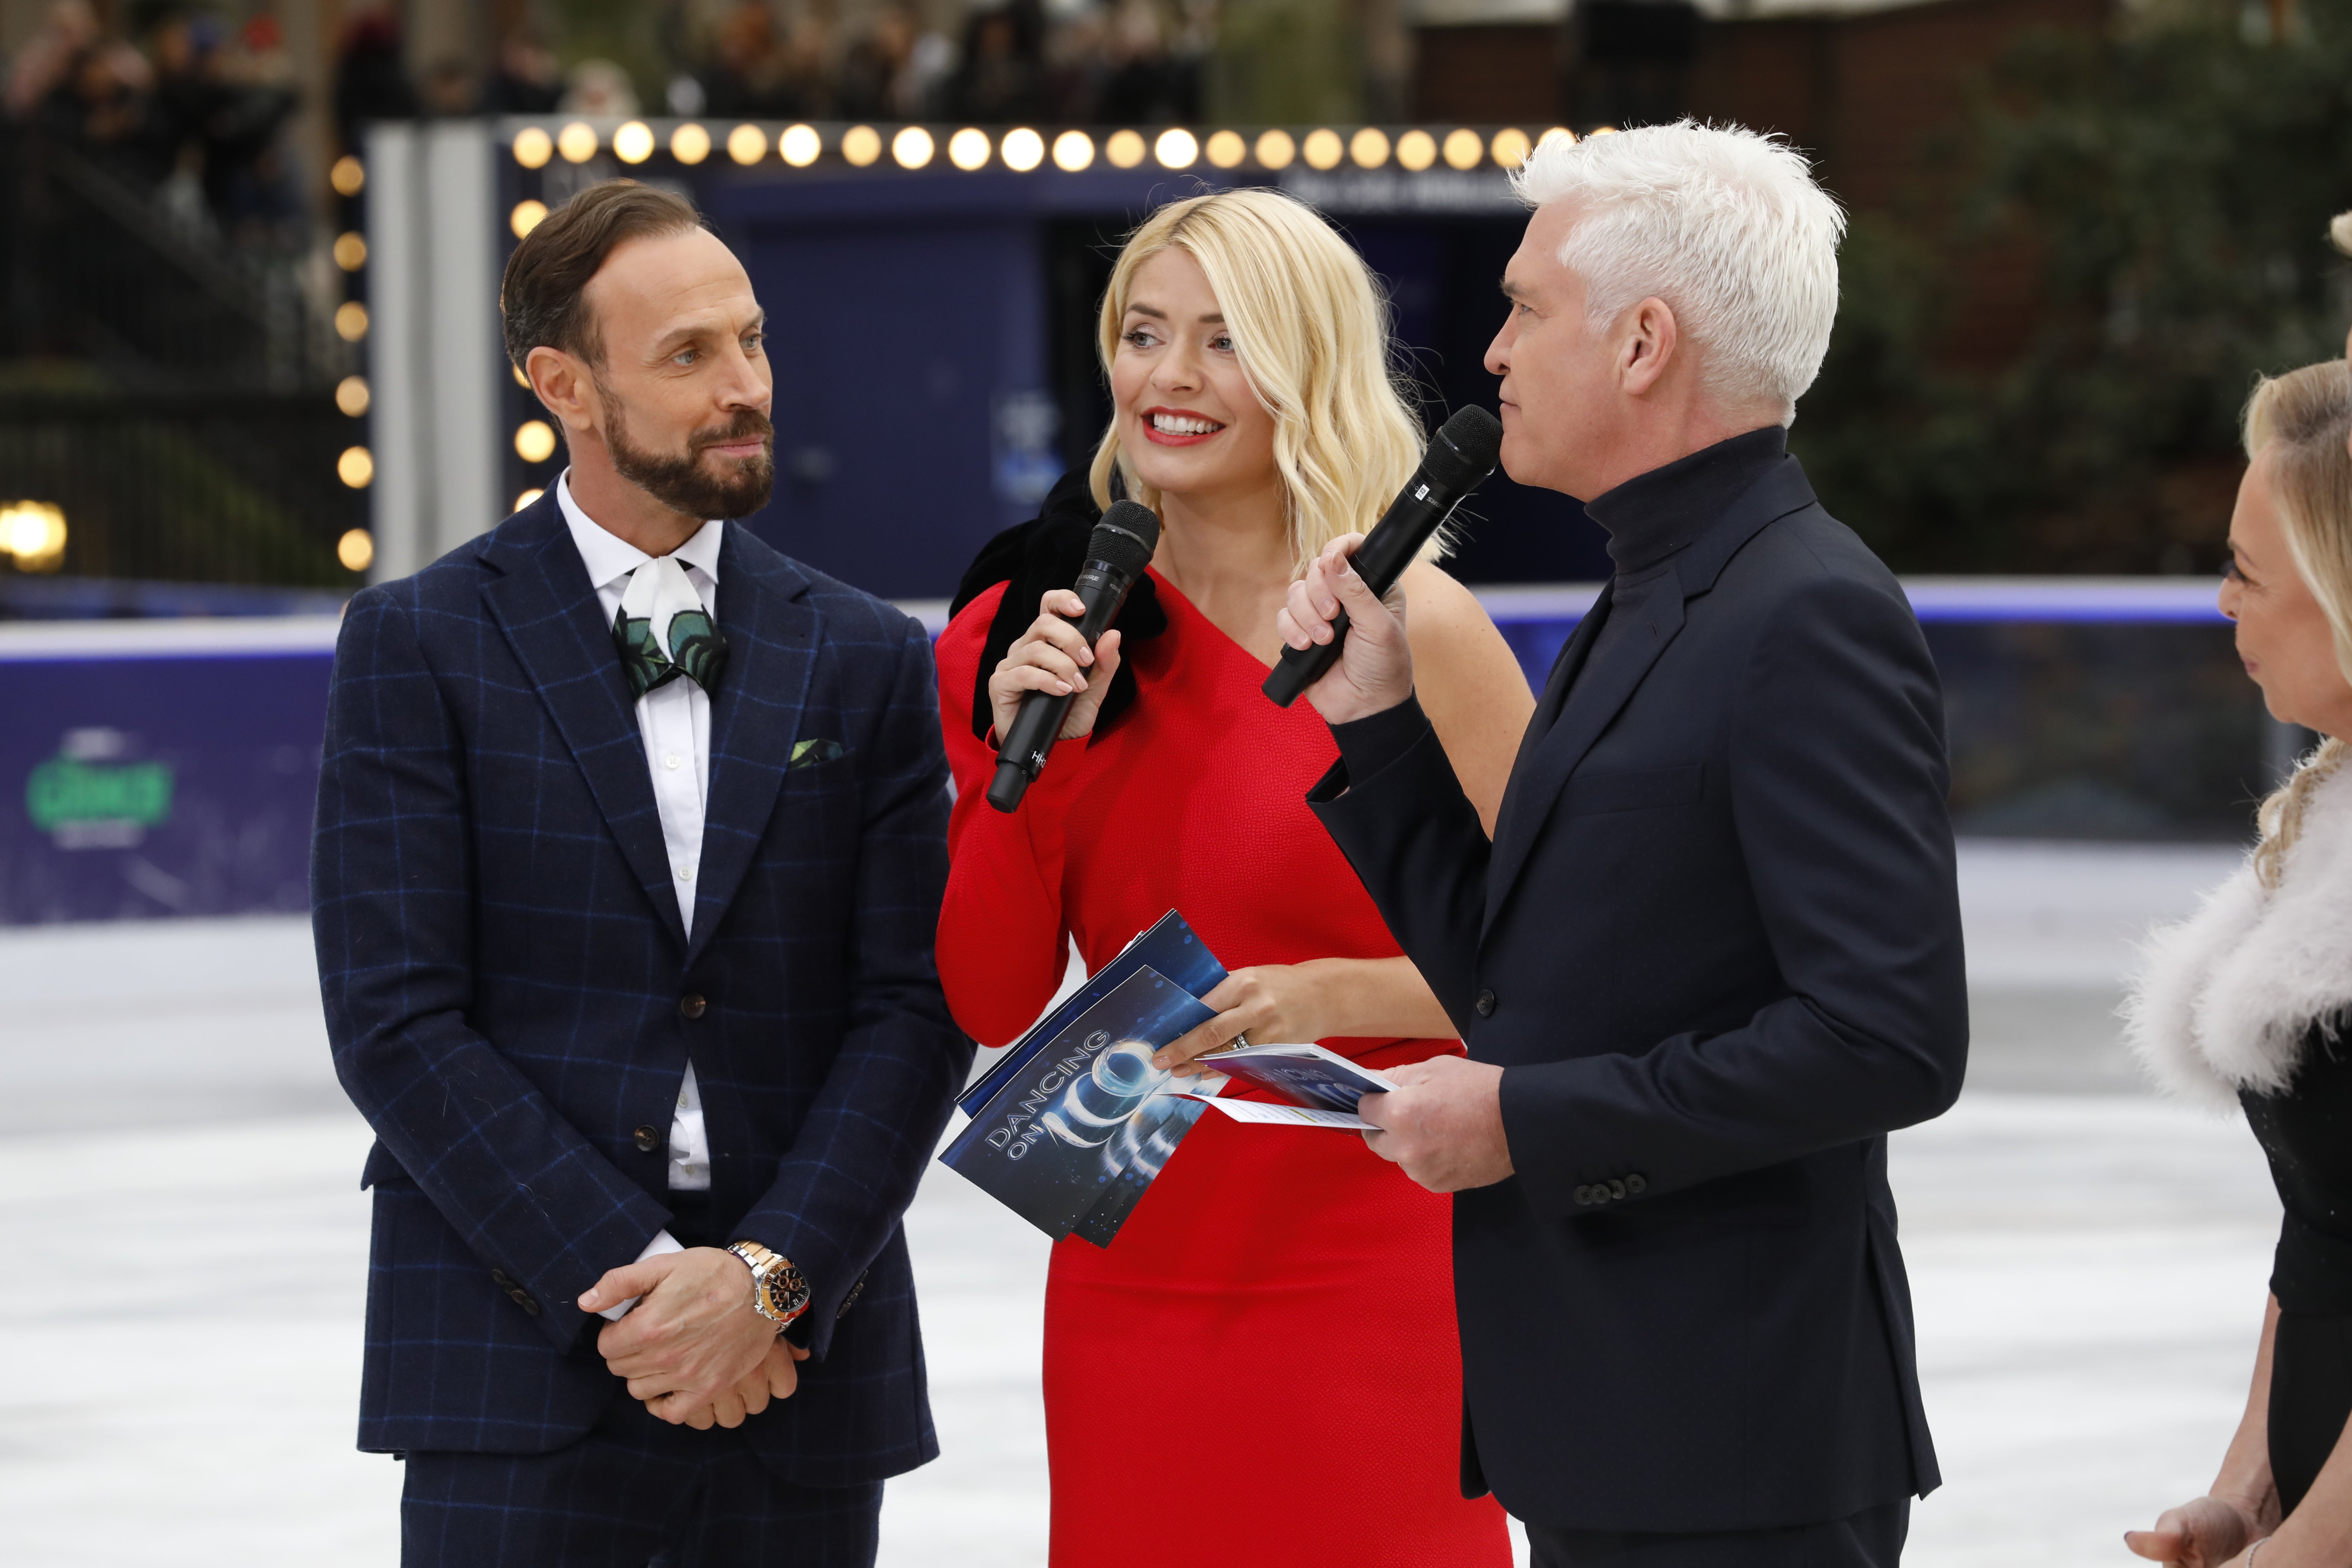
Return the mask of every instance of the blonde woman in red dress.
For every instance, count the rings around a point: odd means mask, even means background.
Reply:
[[[1303,801],[1337,754],[1328,729],[1304,703],[1278,710],[1258,689],[1282,646],[1274,626],[1287,586],[1327,541],[1372,523],[1419,462],[1424,438],[1393,383],[1385,307],[1361,259],[1312,210],[1274,192],[1250,189],[1164,206],[1132,236],[1116,267],[1098,323],[1115,414],[1088,475],[1091,506],[1067,484],[1043,519],[991,544],[938,648],[945,731],[960,792],[938,955],[949,1001],[963,1028],[992,1047],[1017,1037],[1056,991],[1070,942],[1091,971],[1171,908],[1180,910],[1232,973],[1206,1000],[1219,1015],[1160,1057],[1171,1069],[1245,1033],[1258,1043],[1315,1041],[1377,1068],[1460,1051],[1455,1030]],[[1463,1498],[1461,1381],[1452,1288],[1450,1207],[1345,1132],[1234,1124],[1212,1113],[1197,1122],[1108,1248],[1072,1237],[1055,1245],[1046,1300],[1045,1378],[1056,1568],[1323,1563],[1502,1568],[1510,1561],[1503,1513],[1490,1498]],[[1512,655],[1473,596],[1427,558],[1402,577],[1422,702],[1489,830],[1534,700]],[[1114,479],[1163,520],[1150,581],[1092,650],[1055,612],[1078,609],[1068,584],[1092,510],[1109,503]],[[992,744],[1028,690],[1076,692],[1061,742],[1016,815],[985,805]]]

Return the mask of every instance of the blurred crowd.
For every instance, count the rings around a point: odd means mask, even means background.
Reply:
[[[824,0],[740,0],[719,9],[668,4],[660,12],[658,67],[585,58],[565,66],[549,39],[527,27],[498,41],[485,66],[453,58],[417,62],[392,0],[361,0],[342,11],[331,92],[336,151],[355,148],[367,121],[506,113],[668,114],[781,118],[1153,124],[1200,119],[1204,64],[1214,38],[1217,0],[973,0],[957,14],[895,0],[848,9]],[[5,65],[5,117],[142,192],[179,224],[239,243],[300,243],[306,195],[289,125],[302,100],[279,24],[268,10],[231,25],[199,0],[143,0],[110,9],[125,25],[110,30],[90,0],[55,0],[39,30]]]
[[[786,17],[762,0],[741,0],[704,39],[691,41],[682,55],[697,64],[673,82],[667,108],[673,113],[811,118],[1153,124],[1201,118],[1202,66],[1214,36],[1216,0],[1099,0],[1051,6],[1039,0],[970,5],[957,31],[927,29],[910,6],[888,4],[851,21],[831,24],[813,6]]]
[[[135,187],[152,194],[164,213],[189,227],[214,227],[240,241],[278,237],[301,225],[306,208],[283,131],[299,104],[294,67],[275,18],[264,13],[232,29],[200,8],[166,3],[136,5],[127,35],[106,31],[89,0],[56,0],[40,31],[9,61],[2,106],[9,121],[36,129],[47,142],[77,153]]]
[[[1156,123],[1200,118],[1203,63],[1213,38],[1217,0],[974,0],[952,26],[929,26],[913,5],[888,2],[845,16],[816,0],[740,0],[713,17],[692,21],[681,5],[664,9],[660,35],[668,71],[656,97],[616,62],[587,58],[564,69],[545,40],[526,30],[500,40],[487,70],[477,74],[454,58],[432,63],[413,79],[404,61],[397,18],[390,10],[365,14],[350,24],[338,83],[337,117],[345,132],[364,119],[484,113],[674,114],[803,119]]]

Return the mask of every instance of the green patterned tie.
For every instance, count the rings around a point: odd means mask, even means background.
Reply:
[[[727,645],[676,557],[656,558],[632,574],[613,626],[613,637],[634,700],[682,676],[715,696],[727,659]],[[663,636],[656,636],[656,626],[665,628]]]

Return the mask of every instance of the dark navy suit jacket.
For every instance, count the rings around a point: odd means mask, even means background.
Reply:
[[[1417,705],[1339,728],[1343,759],[1309,798],[1479,1060],[1503,1065],[1502,1110],[1516,1174],[1455,1200],[1455,1280],[1465,1369],[1465,1490],[1492,1489],[1515,1515],[1552,1527],[1677,1532],[1746,1530],[1835,1519],[1931,1489],[1939,1478],[1921,1404],[1883,1134],[1948,1109],[1964,1074],[1966,1001],[1937,679],[1916,620],[1892,574],[1817,502],[1795,458],[1781,458],[1679,551],[1670,577],[1586,666],[1611,608],[1607,592],[1567,646],[1514,771],[1491,847]]]
[[[899,1224],[971,1057],[942,1003],[931,950],[945,875],[946,776],[929,647],[921,626],[883,602],[794,564],[734,523],[727,527],[715,612],[730,656],[711,710],[707,818],[691,942],[685,938],[633,703],[593,586],[551,493],[413,577],[368,589],[352,601],[337,650],[314,850],[314,921],[330,1035],[341,1079],[378,1135],[363,1177],[375,1192],[360,1446],[367,1449],[545,1453],[583,1436],[623,1387],[593,1352],[595,1320],[572,1303],[604,1270],[631,1261],[667,1221],[667,1135],[685,1064],[696,1063],[712,1155],[711,1219],[791,1258],[813,1286],[813,1352],[797,1392],[741,1428],[772,1469],[803,1485],[852,1485],[905,1471],[935,1455],[908,1259]]]

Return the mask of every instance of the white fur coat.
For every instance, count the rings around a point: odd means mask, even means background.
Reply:
[[[2299,837],[2286,855],[2279,887],[2272,891],[2260,886],[2251,860],[2210,894],[2194,918],[2155,931],[2142,948],[2142,965],[2122,1010],[2127,1042],[2142,1064],[2165,1089],[2216,1110],[2234,1109],[2240,1089],[2271,1092],[2286,1086],[2315,1023],[2333,1033],[2332,1019],[2352,1006],[2352,766],[2318,784],[2307,798]]]

